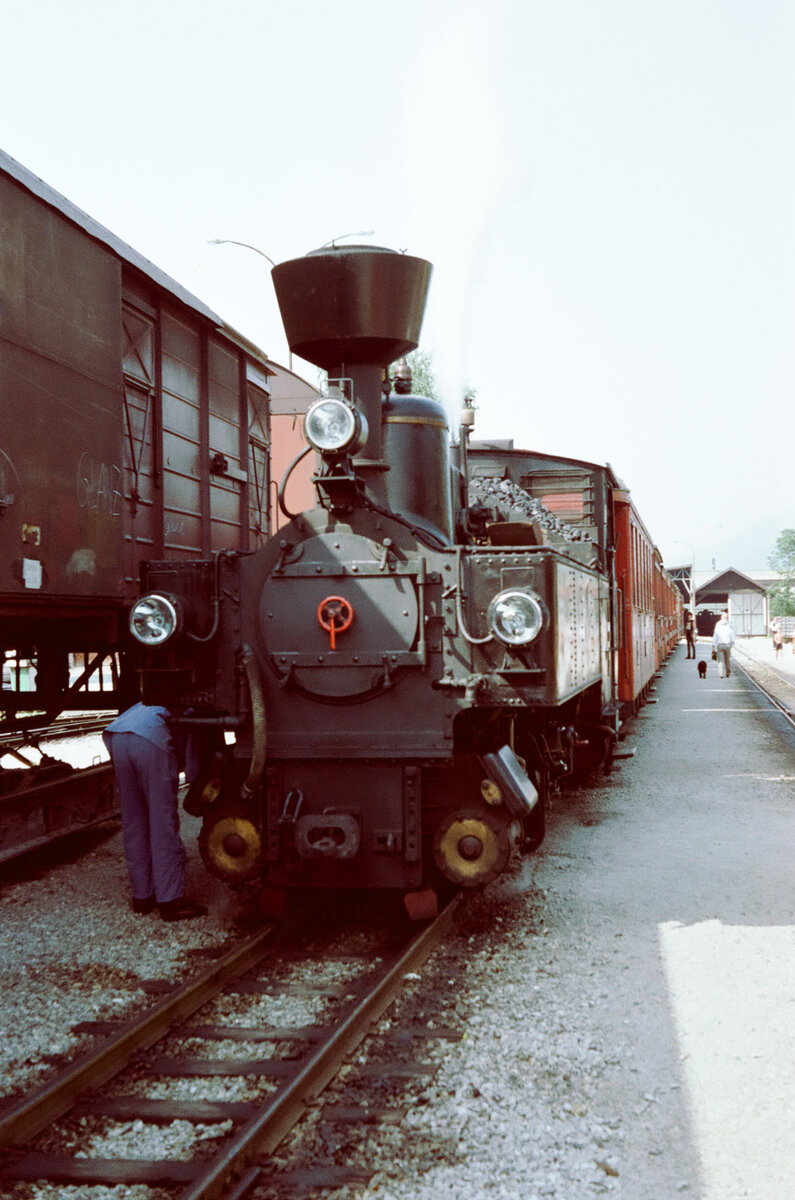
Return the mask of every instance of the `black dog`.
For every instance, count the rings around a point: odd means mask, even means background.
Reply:
[[[698,672],[700,679],[705,679],[707,671],[707,662],[704,660],[699,660],[697,664]]]

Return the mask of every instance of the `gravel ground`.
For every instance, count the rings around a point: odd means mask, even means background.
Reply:
[[[198,822],[183,816],[183,830],[189,853],[188,894],[209,896],[213,912],[203,920],[166,924],[157,915],[139,916],[132,914],[119,832],[114,833],[84,857],[51,868],[41,878],[17,879],[18,869],[13,863],[0,876],[0,1019],[6,1035],[0,1042],[0,1088],[5,1097],[42,1081],[51,1070],[53,1059],[85,1049],[87,1039],[72,1034],[69,1027],[82,1021],[128,1017],[151,1001],[140,988],[141,980],[182,978],[213,957],[228,943],[239,910],[222,886],[206,876],[195,845]]]
[[[791,854],[793,815],[793,739],[770,724],[744,681],[708,679],[701,691],[681,649],[659,683],[658,704],[644,708],[628,741],[638,752],[608,779],[556,801],[544,850],[464,905],[455,933],[408,985],[397,1010],[385,1016],[373,1041],[345,1070],[345,1103],[362,1102],[378,1117],[396,1113],[397,1121],[344,1127],[325,1121],[318,1107],[295,1144],[305,1158],[365,1164],[376,1171],[368,1188],[338,1188],[338,1200],[480,1200],[577,1200],[605,1194],[632,1200],[664,1200],[681,1195],[707,1200],[789,1200],[795,1169],[791,1140],[793,947]],[[195,852],[196,824],[186,817],[192,893],[209,895],[210,917],[175,925],[130,914],[118,833],[78,861],[55,867],[43,878],[0,883],[0,1018],[7,1033],[0,1045],[0,1082],[6,1095],[44,1079],[54,1059],[81,1049],[69,1026],[82,1020],[131,1015],[146,1002],[141,980],[182,978],[219,953],[241,914],[222,887],[207,879]],[[362,1060],[407,1054],[436,1064],[432,1078],[375,1083],[356,1074]],[[25,1188],[0,1195],[131,1200],[160,1200],[151,1189]],[[408,1052],[389,1036],[404,1021],[462,1029],[459,1043],[432,1039]],[[152,1153],[143,1129],[118,1129],[119,1144]],[[169,1126],[163,1135],[180,1156],[195,1133]],[[300,1012],[279,1008],[279,1022],[308,1019],[304,1000]],[[197,1136],[208,1148],[218,1128],[206,1127]]]

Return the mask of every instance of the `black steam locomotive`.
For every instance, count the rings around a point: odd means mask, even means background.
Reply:
[[[475,887],[499,876],[516,848],[533,849],[543,841],[545,799],[587,747],[604,746],[617,728],[612,662],[613,599],[609,571],[597,547],[535,504],[520,505],[520,487],[492,505],[488,487],[468,496],[467,436],[452,453],[446,415],[438,403],[412,392],[402,372],[391,390],[386,367],[417,346],[431,267],[421,259],[369,246],[325,249],[275,267],[273,278],[291,350],[329,372],[329,390],[305,414],[306,452],[317,452],[316,508],[298,513],[266,546],[251,553],[223,551],[200,561],[151,561],[144,566],[144,594],[131,611],[131,630],[149,650],[142,674],[143,699],[179,710],[187,727],[206,738],[207,754],[185,803],[204,819],[200,845],[207,868],[233,884],[262,878],[275,888],[337,887],[398,889],[415,899],[418,911],[440,881]]]

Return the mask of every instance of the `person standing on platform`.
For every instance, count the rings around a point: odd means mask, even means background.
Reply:
[[[163,920],[171,922],[207,915],[207,908],[186,899],[184,895],[186,856],[180,833],[178,803],[179,765],[173,737],[168,725],[169,709],[138,703],[122,714],[107,727],[102,736],[111,757],[119,793],[124,851],[131,886],[133,911],[140,914],[149,913],[157,907]]]
[[[735,642],[735,635],[733,627],[729,621],[728,611],[724,611],[715,627],[713,635],[713,653],[718,662],[718,672],[720,678],[731,676],[731,650]]]
[[[784,640],[782,631],[780,626],[777,622],[773,637],[773,643],[775,654],[775,658],[779,659],[783,657],[783,650]]]
[[[688,611],[685,616],[685,635],[687,646],[687,658],[696,658],[695,641],[695,622],[693,614]]]

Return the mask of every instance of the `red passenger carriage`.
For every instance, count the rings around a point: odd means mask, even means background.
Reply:
[[[682,617],[681,594],[663,565],[661,557],[638,513],[628,490],[618,489],[614,492],[616,584],[619,596],[619,628],[617,666],[618,699],[623,713],[638,709],[652,689],[655,673],[679,640]]]

